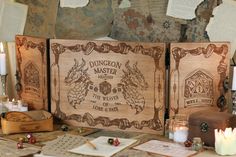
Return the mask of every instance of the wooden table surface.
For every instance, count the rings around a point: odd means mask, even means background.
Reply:
[[[35,144],[42,147],[44,142],[56,139],[57,137],[61,135],[66,134],[80,135],[89,137],[94,138],[101,136],[114,136],[124,138],[134,138],[138,140],[138,141],[137,145],[147,141],[155,139],[165,141],[171,141],[163,136],[154,135],[150,134],[137,133],[131,132],[113,131],[101,130],[86,128],[82,128],[83,131],[81,133],[81,127],[80,129],[72,127],[69,127],[69,131],[64,131],[60,130],[60,125],[55,125],[55,130],[52,132],[47,132],[33,133],[33,134],[37,139],[37,143]],[[154,154],[135,150],[131,148],[132,149],[127,149],[115,155],[115,157],[128,156],[126,157],[130,156],[143,157],[141,156],[150,157],[162,157],[162,155]],[[213,148],[207,150],[205,150],[193,156],[198,157],[217,157],[221,156],[216,154]],[[4,135],[0,133],[0,137],[18,141],[19,137],[25,137],[27,133],[8,135]],[[43,155],[36,155],[36,157],[43,157]],[[235,155],[231,157],[236,157],[236,155]]]

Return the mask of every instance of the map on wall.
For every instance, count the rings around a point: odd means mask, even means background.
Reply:
[[[171,46],[171,50],[170,54],[171,58],[170,69],[170,115],[172,116],[178,113],[184,113],[189,114],[198,110],[208,109],[213,110],[218,110],[223,111],[227,109],[227,103],[228,95],[227,91],[224,87],[224,81],[228,78],[229,70],[229,56],[230,48],[229,43],[172,43]]]
[[[54,115],[71,125],[96,128],[117,129],[128,131],[146,132],[162,134],[165,108],[164,103],[164,95],[165,89],[164,85],[165,77],[165,44],[159,43],[146,43],[124,42],[103,41],[65,40],[51,39],[50,44],[51,97],[51,110]]]

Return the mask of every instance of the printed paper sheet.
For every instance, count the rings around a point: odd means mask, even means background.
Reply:
[[[191,19],[195,18],[195,11],[197,7],[203,0],[169,0],[167,9],[167,13],[166,14],[173,17],[178,18],[187,19]]]
[[[67,151],[74,148],[75,148],[85,143],[86,140],[87,139],[81,136],[77,136],[68,134],[64,134],[66,135],[60,136],[56,139],[52,141],[47,142],[45,146],[42,149],[42,154],[44,155],[48,155],[60,157],[80,157],[76,154],[74,154]]]
[[[230,41],[231,43],[231,57],[232,57],[236,49],[236,37],[235,39],[236,33],[236,9],[236,1],[230,0],[223,0],[223,3],[219,6],[214,9],[213,13],[214,17],[211,18],[209,23],[207,26],[206,30],[210,38],[210,41]]]
[[[18,3],[17,3],[7,0],[1,0],[0,3],[0,41],[14,41],[15,39],[15,35],[18,34],[23,34],[24,29],[25,25],[28,8],[28,7],[29,6]]]

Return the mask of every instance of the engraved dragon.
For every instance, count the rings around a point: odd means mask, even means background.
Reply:
[[[69,71],[64,81],[65,81],[66,85],[73,86],[73,88],[70,88],[70,89],[67,94],[68,102],[76,109],[81,102],[85,100],[85,96],[86,97],[89,90],[88,87],[92,82],[87,72],[88,68],[85,69],[85,67],[86,63],[85,63],[84,59],[82,59],[82,63],[80,65],[79,63],[75,58],[74,61],[75,62],[73,66]]]
[[[120,85],[122,86],[123,90],[123,94],[125,99],[130,106],[131,108],[136,110],[136,114],[140,113],[144,109],[145,105],[145,100],[143,96],[139,93],[139,90],[146,90],[148,87],[148,83],[146,82],[144,77],[140,70],[137,67],[137,61],[135,64],[134,63],[132,68],[129,64],[129,61],[127,61],[125,65],[127,71],[123,70],[124,75],[122,75],[121,83]]]
[[[145,90],[149,87],[143,75],[139,69],[137,67],[137,61],[132,67],[129,65],[129,61],[127,61],[125,65],[126,69],[127,70],[123,70],[123,74],[121,78],[121,82],[117,85],[122,88],[122,93],[127,103],[131,108],[132,109],[136,110],[136,114],[137,114],[143,111],[145,106],[145,101],[144,97],[140,94],[139,90]],[[84,101],[89,91],[89,86],[94,84],[93,83],[90,78],[88,72],[88,68],[85,68],[86,63],[83,58],[81,65],[75,58],[74,60],[74,64],[70,70],[65,78],[65,83],[69,86],[73,86],[69,90],[67,94],[67,98],[70,105],[71,105],[76,109],[80,105],[82,101]]]

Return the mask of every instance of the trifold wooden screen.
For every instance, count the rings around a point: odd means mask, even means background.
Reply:
[[[18,93],[20,97],[28,102],[33,109],[47,109],[48,102],[51,102],[51,112],[57,117],[72,125],[96,128],[103,128],[113,130],[120,130],[163,134],[164,116],[166,107],[169,107],[169,111],[170,116],[180,113],[188,114],[200,110],[223,110],[227,108],[227,103],[228,96],[227,91],[223,86],[224,82],[228,76],[229,66],[229,43],[172,43],[170,47],[170,75],[166,79],[166,69],[165,65],[166,49],[164,43],[152,43],[109,41],[64,40],[56,39],[50,39],[50,56],[47,57],[47,47],[45,39],[21,36],[16,36],[17,62],[19,76]],[[50,82],[47,82],[47,67],[50,71]],[[169,94],[169,106],[164,101]],[[50,84],[51,92],[47,92],[49,88],[46,83]],[[170,88],[167,92],[165,84]],[[46,98],[51,94],[50,101]],[[50,58],[50,65],[47,64]],[[169,84],[164,81],[168,80]]]
[[[16,56],[17,72],[18,70],[17,76],[18,82],[16,86],[19,99],[21,99],[28,103],[29,107],[29,109],[43,109],[48,110],[48,103],[49,105],[48,96],[49,96],[48,89],[48,85],[47,66],[48,68],[47,61],[47,40],[44,38],[38,38],[26,36],[22,36],[18,35],[17,37],[16,35]]]
[[[64,120],[69,124],[83,126],[87,127],[116,129],[142,132],[146,132],[162,134],[165,108],[164,102],[165,62],[165,44],[153,43],[120,42],[102,41],[61,40],[50,40],[50,58],[51,80],[51,103],[52,113],[56,116]]]
[[[171,59],[170,68],[170,115],[172,116],[176,113],[182,113],[189,114],[196,111],[201,110],[219,110],[224,111],[227,107],[227,103],[228,95],[227,91],[224,87],[224,82],[228,76],[229,72],[229,56],[230,48],[229,43],[172,43],[170,50],[170,61]]]

